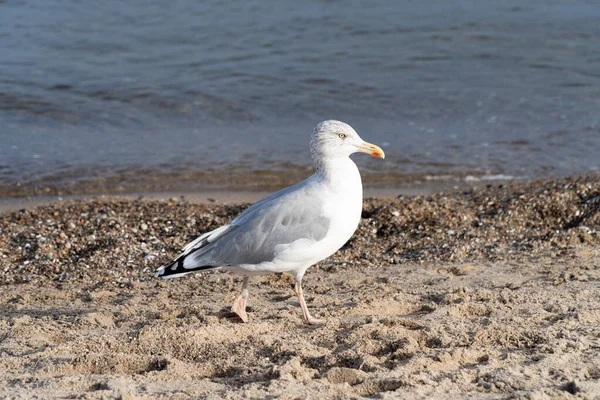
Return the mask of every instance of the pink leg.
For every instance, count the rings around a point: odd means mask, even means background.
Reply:
[[[300,305],[302,309],[305,322],[311,325],[316,325],[325,324],[326,320],[313,318],[310,314],[305,301],[302,290],[300,281],[296,280],[295,288],[295,292],[298,298]]]
[[[248,316],[246,312],[246,306],[247,300],[249,296],[248,289],[249,277],[244,277],[241,293],[235,299],[232,307],[232,311],[239,316],[244,323],[248,322]]]

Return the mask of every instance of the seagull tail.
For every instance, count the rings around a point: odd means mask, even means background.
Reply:
[[[168,264],[164,265],[157,270],[155,277],[161,277],[165,279],[170,279],[180,277],[196,271],[206,270],[210,269],[219,268],[215,266],[207,265],[189,268],[184,268],[184,261],[188,254],[183,254]]]

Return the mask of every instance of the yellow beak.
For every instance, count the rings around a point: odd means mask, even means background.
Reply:
[[[358,151],[361,152],[367,153],[375,157],[378,157],[383,159],[385,158],[385,154],[383,150],[378,146],[367,142],[364,142],[360,145],[356,147],[358,147]]]

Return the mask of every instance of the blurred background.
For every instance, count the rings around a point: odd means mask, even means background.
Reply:
[[[46,194],[203,190],[208,188],[265,190],[289,184],[312,173],[307,141],[315,124],[324,119],[339,119],[351,124],[364,139],[380,145],[387,152],[385,163],[362,154],[353,157],[364,172],[366,186],[394,188],[436,182],[462,182],[577,174],[600,170],[600,8],[593,0],[419,1],[262,1],[132,0],[128,1],[0,0],[0,197]]]

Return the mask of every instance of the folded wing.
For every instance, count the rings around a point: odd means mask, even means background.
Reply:
[[[196,240],[185,246],[181,254],[171,263],[158,270],[157,276],[174,277],[200,270],[245,264],[256,264],[273,261],[284,246],[301,239],[307,239],[315,242],[325,238],[331,221],[322,215],[324,201],[323,195],[306,181],[299,184],[274,193],[250,207],[230,223],[200,236]]]

